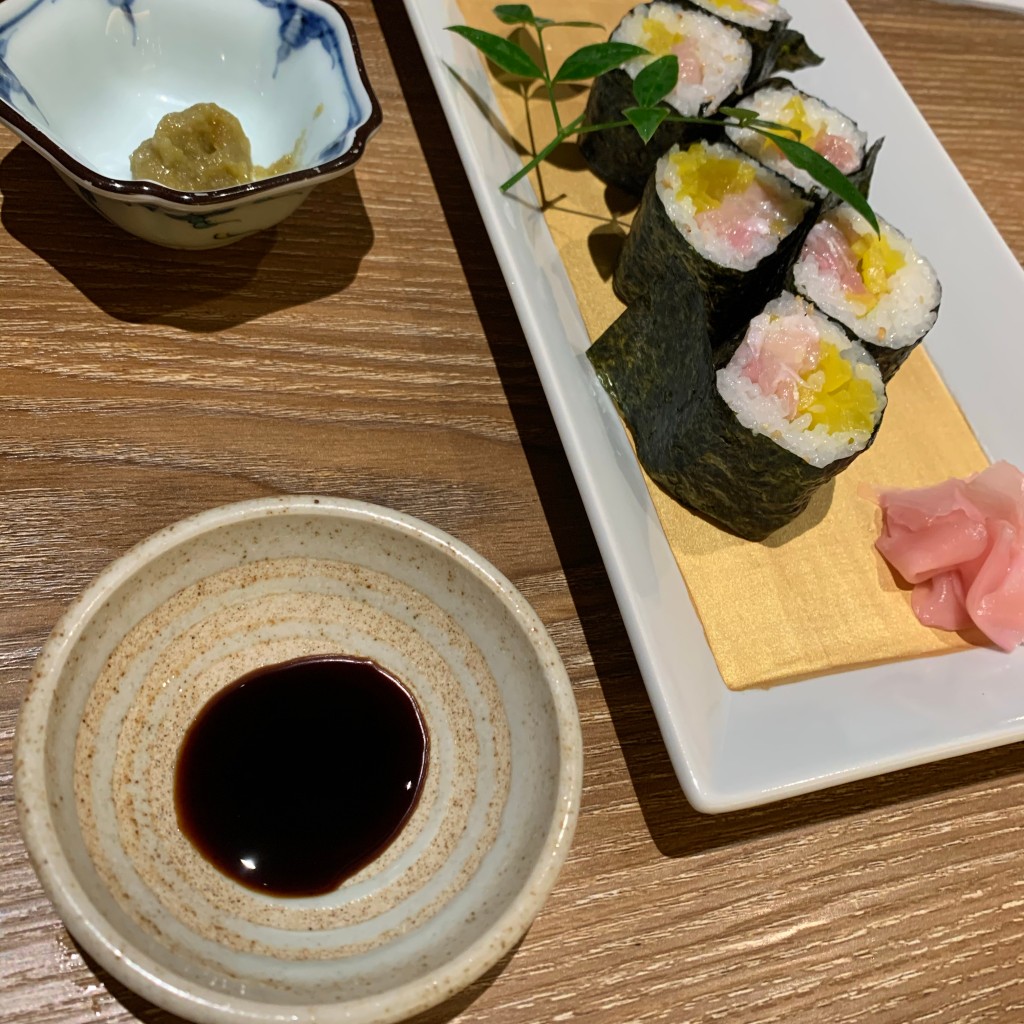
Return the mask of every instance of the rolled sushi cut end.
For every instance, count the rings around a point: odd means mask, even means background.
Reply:
[[[935,269],[917,252],[911,241],[885,221],[880,220],[881,233],[877,235],[860,214],[845,204],[827,213],[812,227],[792,271],[795,289],[869,345],[891,350],[909,349],[924,337],[937,318],[941,289]]]
[[[728,144],[697,142],[684,150],[674,147],[660,160],[656,169],[658,194],[672,223],[700,255],[717,265],[740,271],[749,271],[778,249],[780,242],[800,226],[811,206],[790,183]]]
[[[780,22],[784,24],[790,20],[790,15],[777,0],[693,0],[694,3],[718,17],[746,27],[764,31],[772,28],[774,24]]]
[[[623,69],[632,79],[657,56],[676,55],[679,63],[679,76],[676,85],[664,98],[681,115],[692,116],[712,113],[729,97],[742,88],[750,72],[752,53],[750,45],[737,30],[717,19],[693,10],[684,10],[664,1],[637,6],[621,22],[612,35],[612,41],[629,43],[647,48],[653,56],[636,58],[623,65]]]
[[[849,117],[816,98],[787,85],[768,85],[737,101],[737,106],[756,111],[761,119],[773,121],[799,132],[798,140],[827,159],[846,175],[851,175],[864,165],[868,138]],[[782,175],[802,189],[824,195],[827,191],[805,171],[794,167],[773,141],[751,129],[726,128],[728,137],[742,150]]]
[[[752,46],[753,58],[750,81],[763,82],[776,72],[794,71],[820,64],[823,60],[810,47],[801,33],[788,27],[791,15],[775,0],[675,0],[676,6],[704,11],[738,28]]]
[[[765,434],[744,424],[719,392],[706,325],[691,312],[701,299],[695,281],[681,282],[682,302],[665,303],[648,294],[638,297],[587,351],[588,358],[630,430],[638,457],[651,480],[676,501],[746,540],[760,541],[798,519],[821,488],[848,466],[856,454],[844,446],[843,455],[818,468]],[[826,378],[830,371],[820,358],[818,370]],[[814,390],[818,381],[800,382]],[[881,415],[880,402],[875,423]]]
[[[754,318],[730,362],[715,375],[718,392],[743,426],[769,438],[810,465],[821,468],[862,451],[870,444],[887,402],[880,370],[866,350],[805,300],[785,292]]]

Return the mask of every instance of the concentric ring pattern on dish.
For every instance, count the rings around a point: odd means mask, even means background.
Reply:
[[[248,502],[203,514],[158,534],[113,565],[59,624],[40,657],[18,729],[16,782],[25,839],[40,877],[73,934],[103,966],[152,1001],[191,1019],[397,1020],[440,1001],[495,963],[522,936],[551,886],[566,854],[578,809],[581,765],[578,721],[564,668],[534,612],[499,573],[453,539],[399,513],[337,499],[298,498]],[[271,897],[236,884],[209,864],[177,828],[172,780],[181,737],[210,697],[252,669],[310,655],[342,653],[372,659],[407,686],[423,713],[430,745],[424,788],[409,820],[386,851],[329,895],[294,899]]]

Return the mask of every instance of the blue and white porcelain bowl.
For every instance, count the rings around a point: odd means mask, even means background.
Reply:
[[[380,108],[367,77],[350,20],[338,6],[325,0],[0,0],[0,119],[46,159],[82,198],[113,223],[151,242],[179,248],[208,248],[224,245],[278,223],[294,211],[316,185],[350,171],[381,122]],[[237,116],[251,141],[254,164],[267,166],[295,151],[294,170],[247,184],[206,192],[180,192],[150,181],[132,180],[129,156],[152,133],[162,115],[202,102],[214,102]]]

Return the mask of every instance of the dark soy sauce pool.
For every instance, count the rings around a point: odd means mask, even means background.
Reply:
[[[402,684],[371,661],[338,656],[305,658],[256,670],[222,690],[204,706],[184,737],[175,772],[175,804],[180,828],[205,858],[232,879],[260,892],[287,897],[313,896],[329,892],[380,854],[396,836],[416,805],[426,770],[427,736],[418,706]]]

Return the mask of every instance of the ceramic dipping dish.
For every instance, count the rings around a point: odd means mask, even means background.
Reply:
[[[114,224],[153,243],[194,250],[221,246],[277,224],[293,212],[315,186],[352,170],[381,121],[380,107],[367,77],[351,22],[341,8],[324,0],[69,0],[1,0],[0,5],[0,119],[47,160],[82,199]],[[137,146],[152,135],[162,115],[212,101],[237,117],[251,142],[254,164],[269,167],[287,153],[296,157],[287,172],[245,184],[206,192],[180,192],[151,181],[133,180],[129,160]]]
[[[459,541],[418,520],[377,506],[329,497],[283,497],[246,502],[209,511],[158,532],[111,565],[58,623],[37,660],[16,733],[15,792],[23,836],[36,872],[72,935],[102,967],[153,1004],[200,1024],[388,1024],[440,1003],[501,960],[522,937],[551,889],[571,844],[580,801],[582,766],[579,720],[566,672],[539,618],[504,576]],[[425,778],[416,807],[389,847],[324,896],[280,897],[249,889],[216,869],[181,832],[176,815],[173,774],[183,738],[204,705],[234,681],[260,668],[330,653],[370,659],[403,684],[419,706],[429,741]]]

